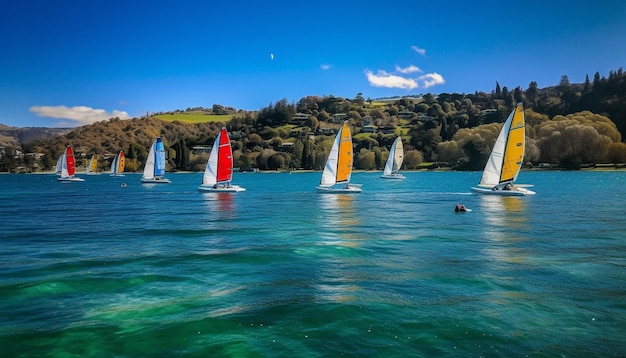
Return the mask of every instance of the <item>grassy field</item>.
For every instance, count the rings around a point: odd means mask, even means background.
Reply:
[[[230,121],[233,116],[231,115],[224,115],[206,114],[208,113],[197,111],[199,112],[186,112],[166,114],[159,115],[153,116],[158,119],[170,122],[179,121],[183,123],[187,123],[191,124],[213,122],[226,122]]]

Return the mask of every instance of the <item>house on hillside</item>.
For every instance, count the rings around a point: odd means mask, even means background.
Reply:
[[[375,133],[377,128],[375,125],[369,124],[363,126],[361,132],[364,133]]]
[[[333,115],[333,119],[335,123],[341,123],[347,118],[347,114],[343,113],[338,113]]]
[[[197,145],[192,147],[192,152],[195,156],[196,155],[204,153],[210,153],[212,146],[208,145]]]
[[[310,117],[310,115],[303,113],[297,113],[289,122],[289,124],[293,124],[295,125],[302,126]]]
[[[335,130],[332,128],[320,128],[319,131],[320,134],[328,136],[329,135],[333,135],[335,134]]]

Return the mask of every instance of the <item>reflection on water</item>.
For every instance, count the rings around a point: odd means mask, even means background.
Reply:
[[[356,283],[359,270],[353,267],[362,264],[355,250],[361,246],[358,226],[362,223],[354,206],[355,196],[348,194],[336,194],[334,195],[319,195],[319,204],[320,202],[318,253],[323,256],[324,265],[320,266],[319,277],[315,286],[317,300],[331,301],[344,303],[355,300],[357,293],[363,289]]]
[[[487,256],[498,262],[520,263],[527,260],[527,253],[514,245],[517,243],[527,241],[527,237],[522,237],[520,234],[527,226],[526,198],[499,196],[481,195],[480,202],[481,211],[484,215],[483,234],[492,243],[484,248],[484,252]]]
[[[353,228],[360,224],[360,220],[354,208],[354,195],[348,194],[336,194],[334,195],[319,195],[320,203],[320,210],[321,230],[322,237],[326,243],[353,247],[358,245],[356,241],[360,238],[355,234],[356,230]]]
[[[526,212],[524,198],[516,197],[481,195],[479,204],[480,204],[482,211],[485,215],[485,219],[488,224],[500,227],[507,228],[521,227],[526,221]]]
[[[233,200],[233,194],[226,192],[218,192],[214,193],[206,192],[201,194],[205,200],[203,202],[208,209],[209,213],[218,215],[212,219],[222,220],[235,219],[236,217],[236,209],[235,204]]]

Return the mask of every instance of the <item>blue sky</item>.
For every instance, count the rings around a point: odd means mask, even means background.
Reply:
[[[562,75],[567,75],[571,82],[580,82],[597,71],[603,76],[626,65],[626,2],[622,0],[585,2],[575,1],[403,1],[288,1],[36,0],[5,0],[0,3],[0,123],[11,126],[74,127],[113,117],[132,118],[154,112],[217,104],[248,110],[257,110],[283,99],[295,102],[306,95],[354,97],[360,92],[366,98],[374,98],[431,93],[469,93],[494,90],[496,81],[502,86],[527,88],[530,81],[537,81],[540,88],[558,84]]]

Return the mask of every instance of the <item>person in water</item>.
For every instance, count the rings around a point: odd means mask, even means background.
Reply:
[[[455,207],[455,212],[466,212],[467,210],[465,206],[461,204],[457,204]]]

